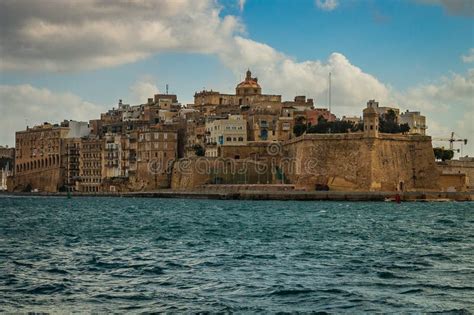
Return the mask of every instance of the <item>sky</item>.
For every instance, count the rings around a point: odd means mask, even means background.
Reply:
[[[346,115],[360,115],[368,100],[375,99],[383,106],[393,106],[404,110],[419,111],[427,117],[428,133],[435,138],[449,138],[451,132],[470,141],[467,146],[462,146],[462,155],[474,155],[474,0],[167,0],[85,0],[79,1],[57,0],[0,0],[0,144],[14,146],[14,132],[45,121],[59,122],[65,119],[88,120],[117,105],[119,99],[131,104],[140,104],[169,85],[169,92],[177,94],[181,104],[192,103],[194,92],[206,89],[232,94],[248,68],[258,77],[264,93],[282,95],[286,101],[299,94],[315,99],[317,107],[328,107],[328,73],[332,79],[332,111],[339,117]],[[435,146],[449,146],[448,142],[434,142]]]

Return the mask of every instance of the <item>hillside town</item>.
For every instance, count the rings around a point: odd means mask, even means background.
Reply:
[[[267,189],[282,189],[369,191],[375,190],[404,191],[425,189],[438,190],[467,190],[472,177],[473,161],[469,159],[436,163],[430,137],[426,136],[427,121],[419,111],[402,111],[398,108],[382,106],[375,100],[369,100],[366,105],[361,103],[362,115],[337,117],[327,108],[317,107],[313,99],[297,95],[290,101],[283,100],[281,95],[264,94],[257,78],[248,70],[243,81],[236,85],[235,94],[225,94],[210,90],[195,92],[193,104],[182,105],[175,94],[155,94],[142,105],[125,104],[120,99],[117,106],[87,122],[65,120],[59,123],[45,123],[16,132],[15,148],[2,147],[0,151],[2,160],[1,187],[10,191],[69,192],[93,193],[147,191],[162,189],[208,189],[217,187],[246,189],[251,185],[266,185]],[[231,160],[237,167],[245,166],[244,172],[223,172],[223,165]],[[209,164],[205,172],[198,172],[199,163],[205,161]],[[182,168],[187,165],[189,173]]]

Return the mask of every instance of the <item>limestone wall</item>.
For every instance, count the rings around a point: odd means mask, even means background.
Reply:
[[[297,189],[303,189],[311,191],[316,189],[338,191],[399,191],[434,190],[439,189],[439,172],[436,166],[430,137],[380,134],[376,137],[367,137],[362,133],[352,133],[348,134],[317,134],[305,135],[280,144],[270,143],[239,148],[229,147],[221,147],[221,154],[228,159],[198,158],[178,161],[173,168],[171,189],[194,189],[207,184],[292,184]],[[232,173],[227,163],[234,165],[247,165],[245,174],[240,173],[240,167]],[[260,168],[248,167],[252,162]],[[239,160],[231,160],[235,156],[239,156]],[[203,171],[207,166],[207,172]],[[267,167],[264,171],[261,167]]]
[[[355,134],[321,135],[306,135],[289,141],[284,144],[284,150],[289,157],[293,157],[293,169],[286,169],[285,175],[298,187],[314,190],[316,185],[322,186],[327,185],[330,190],[360,190],[383,191],[430,189],[436,189],[439,173],[436,167],[430,138],[421,136],[381,135],[377,138],[365,138],[361,132]]]
[[[275,168],[266,162],[258,162],[254,160],[240,160],[205,157],[196,157],[192,158],[179,160],[173,165],[173,169],[171,181],[171,188],[178,190],[186,190],[200,188],[206,185],[214,185],[218,184],[229,185],[238,185],[269,184],[280,183]]]
[[[463,192],[467,191],[467,178],[466,174],[441,174],[439,180],[440,191],[453,192]]]
[[[466,174],[467,178],[467,185],[468,189],[474,189],[474,161],[470,161],[450,160],[452,161],[438,162],[437,164],[443,174]]]
[[[63,185],[63,180],[62,171],[60,167],[42,170],[26,172],[16,175],[10,179],[12,180],[9,182],[8,189],[10,191],[23,191],[27,186],[31,186],[31,190],[37,189],[43,192],[57,192],[59,188]]]

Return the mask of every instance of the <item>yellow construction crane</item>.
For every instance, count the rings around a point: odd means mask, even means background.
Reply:
[[[459,138],[454,137],[456,136],[454,132],[451,132],[451,137],[449,138],[432,138],[433,141],[445,141],[450,143],[449,145],[449,149],[452,150],[453,150],[454,146],[454,142],[461,142],[465,145],[467,145],[468,141],[468,139],[462,139],[458,137]],[[456,151],[459,152],[459,149]]]

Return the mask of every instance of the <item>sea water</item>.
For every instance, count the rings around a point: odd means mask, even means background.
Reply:
[[[443,312],[463,313],[474,311],[474,203],[404,203],[249,201],[170,199],[24,197],[0,196],[0,312],[136,312],[243,312],[312,311],[333,313],[390,312]]]

